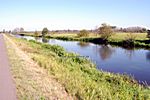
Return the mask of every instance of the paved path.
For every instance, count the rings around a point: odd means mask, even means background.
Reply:
[[[17,100],[16,93],[16,89],[14,84],[12,78],[10,71],[10,68],[8,60],[7,51],[5,45],[4,39],[2,34],[0,34],[0,100]]]

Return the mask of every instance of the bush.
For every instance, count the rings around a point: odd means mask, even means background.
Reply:
[[[49,30],[47,28],[43,28],[42,33],[43,38],[46,34],[48,34]]]
[[[79,38],[80,37],[88,37],[89,36],[89,32],[86,30],[81,30],[80,33],[77,34]]]
[[[137,36],[137,35],[133,33],[129,33],[128,35],[127,33],[126,40],[124,41],[133,42],[134,42]]]
[[[105,40],[109,40],[107,39],[113,35],[113,32],[112,27],[106,24],[102,24],[101,27],[98,28],[98,33],[100,34],[102,39]]]
[[[36,30],[34,33],[34,34],[36,37],[40,35],[39,34]]]

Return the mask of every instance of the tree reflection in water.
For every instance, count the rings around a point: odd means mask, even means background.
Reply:
[[[78,42],[80,43],[76,43],[81,47],[85,47],[89,46],[89,43],[85,42]]]
[[[42,42],[44,43],[48,43],[50,41],[48,39],[44,38],[42,38]]]
[[[134,55],[134,48],[124,48],[125,50],[125,54],[130,58],[128,59],[132,59],[132,58]]]
[[[50,39],[49,42],[52,43],[56,43],[56,40],[54,39]]]
[[[40,41],[40,38],[39,37],[35,37],[36,42],[37,41]]]
[[[150,52],[149,50],[146,54],[146,58],[150,63]]]
[[[102,45],[99,50],[100,56],[102,60],[105,60],[110,58],[115,51],[113,48],[108,45]]]

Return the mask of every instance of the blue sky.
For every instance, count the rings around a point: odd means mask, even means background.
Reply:
[[[148,28],[150,28],[150,10],[149,3],[150,5],[150,0],[0,0],[0,30],[5,29],[7,30],[16,28],[17,27],[24,27],[25,30],[42,30],[43,27],[48,27],[49,30],[64,29],[93,29],[105,22],[109,24],[114,25],[121,27],[136,26],[140,26]]]

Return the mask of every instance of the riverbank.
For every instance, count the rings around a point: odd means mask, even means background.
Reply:
[[[76,54],[66,52],[62,47],[54,45],[54,46],[33,41],[28,41],[21,39],[17,39],[13,37],[10,37],[13,42],[24,51],[41,67],[48,71],[51,76],[52,74],[54,78],[65,87],[65,90],[74,97],[78,99],[95,99],[93,100],[100,99],[102,100],[107,99],[113,99],[111,100],[119,99],[123,100],[138,99],[144,99],[144,98],[148,100],[150,97],[150,90],[147,88],[145,88],[140,85],[133,79],[125,75],[115,74],[110,73],[96,70],[95,65],[88,60],[84,58],[81,58]]]
[[[72,100],[73,98],[66,92],[64,87],[58,82],[54,79],[52,75],[48,74],[49,72],[43,68],[39,66],[36,62],[33,61],[29,55],[27,55],[27,52],[23,52],[26,50],[22,50],[18,47],[21,47],[15,44],[18,44],[16,43],[11,39],[6,36],[5,35],[5,40],[7,47],[8,54],[11,67],[11,71],[15,84],[17,91],[17,96],[18,100],[53,100],[57,99],[62,100]]]
[[[94,34],[90,34],[90,36],[88,37],[77,37],[77,34],[74,33],[70,34],[63,33],[61,34],[55,33],[57,34],[50,34],[49,36],[49,34],[45,36],[45,38],[49,38],[62,40],[69,41],[76,41],[89,42],[97,44],[104,44],[106,43],[111,45],[120,46],[127,48],[135,48],[133,47],[140,48],[144,48],[149,49],[150,47],[150,40],[147,38],[146,37],[147,34],[145,33],[133,33],[136,37],[135,41],[134,42],[130,42],[126,41],[127,35],[129,33],[117,33],[113,35],[113,36],[109,38],[107,42],[103,41],[100,37],[100,35]],[[41,37],[41,35],[36,36],[32,33],[20,33],[20,35],[23,35],[37,37]]]

